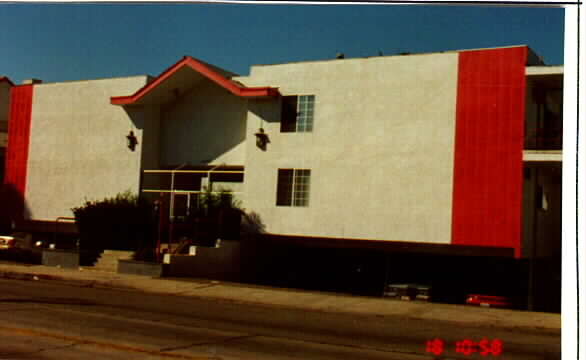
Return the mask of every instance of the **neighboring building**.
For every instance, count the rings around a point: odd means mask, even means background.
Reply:
[[[8,112],[10,93],[10,89],[14,84],[6,77],[0,76],[0,183],[2,183],[4,176],[4,167],[6,150],[8,142]]]
[[[129,189],[152,197],[164,190],[173,216],[185,215],[198,192],[207,184],[235,189],[247,211],[257,214],[268,233],[339,241],[378,240],[386,243],[448,249],[464,248],[481,253],[523,257],[561,252],[561,148],[563,67],[543,65],[527,46],[502,48],[253,66],[249,76],[239,76],[187,56],[154,79],[147,76],[11,86],[9,139],[5,180],[24,201],[18,215],[29,220],[54,221],[88,199],[100,199]],[[126,143],[134,138],[138,141],[133,151]]]

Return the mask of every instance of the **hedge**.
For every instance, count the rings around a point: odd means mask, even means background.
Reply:
[[[152,206],[144,201],[139,201],[138,197],[129,191],[98,201],[87,201],[81,206],[72,209],[80,236],[80,248],[87,250],[102,250],[106,249],[129,250],[136,250],[153,244],[155,240],[155,227],[156,221]]]

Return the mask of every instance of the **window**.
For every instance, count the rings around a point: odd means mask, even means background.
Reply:
[[[277,206],[300,206],[307,207],[309,203],[309,195],[311,170],[303,169],[279,169],[278,172],[277,195]]]
[[[313,121],[315,97],[314,95],[304,95],[302,96],[286,96],[282,98],[281,132],[311,132],[313,128]]]

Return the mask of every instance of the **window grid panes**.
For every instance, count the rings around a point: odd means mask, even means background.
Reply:
[[[278,172],[277,197],[277,206],[301,206],[305,207],[309,205],[310,178],[311,170],[303,169],[279,169]]]
[[[312,132],[313,128],[313,124],[315,100],[315,95],[302,95],[300,96],[285,96],[282,98],[281,121],[281,132]]]
[[[295,170],[294,175],[293,201],[293,206],[308,206],[309,202],[309,196],[310,174],[310,170]]]
[[[299,96],[298,102],[297,123],[297,132],[311,132],[313,127],[313,117],[315,97],[314,95],[306,95],[302,96]]]

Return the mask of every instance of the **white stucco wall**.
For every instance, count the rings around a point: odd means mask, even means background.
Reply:
[[[146,83],[147,76],[134,77],[35,85],[34,89],[26,191],[26,201],[31,213],[31,218],[38,220],[54,220],[60,216],[72,216],[70,208],[82,205],[85,199],[92,200],[99,200],[127,190],[138,192],[142,152],[144,120],[141,114],[142,108],[132,109],[133,119],[123,107],[110,105],[110,97],[121,94],[132,94]],[[127,148],[126,136],[132,129],[138,139],[139,144],[134,152]]]
[[[243,165],[245,156],[246,116],[246,100],[233,95],[218,85],[208,81],[204,81],[175,102],[164,107],[161,114],[161,165],[180,165],[186,163],[191,165],[214,164]]]
[[[236,79],[250,86],[275,86],[284,95],[315,95],[314,131],[310,133],[280,133],[280,106],[277,102],[250,101],[247,135],[250,140],[261,125],[271,139],[267,151],[260,151],[252,140],[247,142],[245,169],[245,208],[259,214],[268,232],[283,234],[422,242],[451,243],[452,185],[458,57],[457,53],[438,54],[352,59],[252,67],[250,76]],[[276,207],[277,172],[279,168],[311,169],[310,207]]]

